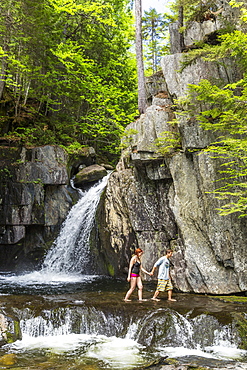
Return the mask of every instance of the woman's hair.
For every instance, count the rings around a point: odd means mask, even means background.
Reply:
[[[143,252],[144,251],[140,248],[137,248],[135,251],[135,255],[136,255]]]

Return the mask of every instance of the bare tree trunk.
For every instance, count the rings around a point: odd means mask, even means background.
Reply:
[[[183,26],[184,22],[183,23],[184,15],[184,9],[183,5],[180,5],[179,8],[178,20],[179,24],[179,28],[180,30]],[[179,30],[179,36],[180,52],[182,52],[183,51],[185,47],[184,40],[184,32]]]
[[[136,55],[137,63],[138,85],[138,109],[140,114],[144,113],[146,109],[146,100],[145,85],[144,66],[143,57],[142,36],[142,1],[140,0],[135,0],[135,11],[136,33]]]
[[[7,11],[5,8],[1,8],[1,17],[2,17],[5,28],[4,36],[1,42],[1,45],[4,52],[6,54],[9,52],[12,26],[12,15],[11,17],[12,2],[10,2]],[[0,99],[2,99],[6,83],[7,74],[8,74],[7,70],[8,66],[8,59],[7,55],[3,56],[1,65],[0,76]]]
[[[0,99],[4,98],[3,97],[3,94],[5,86],[7,74],[7,57],[4,57],[2,60],[2,62],[0,74]]]

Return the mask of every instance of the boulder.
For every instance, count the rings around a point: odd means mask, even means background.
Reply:
[[[16,341],[16,340],[20,340],[22,337],[21,333],[19,320],[16,319],[6,315],[2,312],[1,314],[0,312],[0,346],[4,345],[8,343],[12,343]]]
[[[77,187],[82,187],[89,184],[97,181],[101,179],[107,174],[107,170],[102,166],[96,164],[94,165],[89,166],[85,168],[84,168],[75,175],[74,184]]]
[[[96,153],[93,147],[83,147],[79,149],[74,153],[70,155],[69,156],[68,164],[67,166],[70,179],[71,178],[83,168],[90,166],[96,163]]]

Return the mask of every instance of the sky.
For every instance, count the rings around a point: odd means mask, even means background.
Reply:
[[[147,11],[151,8],[155,8],[158,13],[163,13],[167,10],[165,9],[166,5],[171,1],[169,0],[142,0],[142,6],[143,10]]]

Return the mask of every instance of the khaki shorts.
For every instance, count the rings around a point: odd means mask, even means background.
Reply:
[[[158,279],[157,289],[155,290],[160,291],[162,291],[160,292],[165,291],[172,290],[173,288],[173,286],[170,279],[168,280]]]

